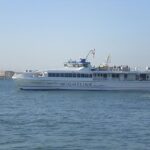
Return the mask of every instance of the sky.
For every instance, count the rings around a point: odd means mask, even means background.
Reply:
[[[38,69],[42,70],[54,68],[61,68],[64,62],[71,58],[74,59],[78,59],[86,56],[90,49],[95,48],[96,52],[94,59],[90,56],[89,59],[93,65],[98,65],[104,62],[106,57],[110,54],[111,56],[111,63],[118,65],[126,65],[144,67],[150,65],[150,0],[0,0],[0,70],[11,70],[20,71],[28,69]]]

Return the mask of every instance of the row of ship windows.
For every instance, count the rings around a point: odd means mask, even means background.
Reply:
[[[108,78],[106,77],[119,78],[120,76],[120,74],[112,73],[114,74],[102,74],[96,73],[98,74],[94,73],[93,76],[95,77],[99,77]],[[127,74],[124,74],[124,78],[127,78]]]
[[[92,78],[92,74],[88,74],[78,73],[48,73],[48,77],[75,77],[88,78]],[[107,78],[108,76],[108,74],[95,74],[94,72],[93,77],[100,77]],[[111,77],[114,78],[119,78],[120,77],[119,74],[111,74]],[[127,74],[124,74],[124,78],[127,78]]]
[[[118,79],[120,78],[120,74],[116,73],[108,74],[102,73],[104,74],[96,73],[91,74],[79,73],[48,73],[48,77],[70,77],[85,78],[93,78],[91,77],[98,78],[96,77],[101,78],[105,78],[105,79],[110,77]],[[136,75],[134,76],[136,80],[148,80],[150,78],[149,75],[143,74],[138,74],[140,75]],[[124,74],[124,79],[127,79],[128,78],[128,74]]]
[[[86,74],[72,73],[48,73],[48,77],[77,77],[88,78],[92,78],[92,74]]]

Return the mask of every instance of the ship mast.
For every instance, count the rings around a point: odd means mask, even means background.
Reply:
[[[106,63],[104,63],[108,66],[111,62],[111,58],[110,54],[109,54],[106,59]]]

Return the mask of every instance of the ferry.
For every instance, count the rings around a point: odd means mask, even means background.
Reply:
[[[15,73],[13,77],[12,76],[13,79],[16,83],[19,89],[24,90],[150,90],[150,68],[148,67],[141,71],[140,71],[136,69],[132,69],[128,66],[126,65],[114,66],[116,65],[111,66],[109,62],[110,60],[110,56],[108,56],[107,61],[103,64],[97,67],[92,66],[90,62],[88,61],[88,57],[90,54],[95,55],[95,49],[91,49],[85,58],[82,58],[78,61],[71,60],[71,59],[64,63],[64,68],[62,69],[56,69],[45,71],[28,71],[21,73]]]

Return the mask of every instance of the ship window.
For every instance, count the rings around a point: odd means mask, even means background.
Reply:
[[[77,74],[77,77],[80,77],[80,74]]]
[[[103,77],[106,78],[107,78],[107,74],[103,74]]]
[[[128,75],[129,74],[124,74],[124,79],[127,79]]]
[[[65,73],[65,77],[68,77],[68,73]]]
[[[88,67],[88,64],[83,64],[84,67]]]
[[[59,73],[56,73],[56,77],[59,77]]]
[[[88,74],[85,74],[85,78],[88,78]]]
[[[64,73],[60,73],[62,74],[59,76],[64,77]]]
[[[81,77],[84,78],[84,74],[81,74]]]
[[[140,80],[146,80],[146,74],[140,74]]]
[[[112,74],[112,78],[119,78],[119,74]]]
[[[73,73],[73,77],[76,77],[76,75],[77,74]]]
[[[97,76],[100,77],[102,75],[98,73]]]
[[[48,73],[48,77],[57,77],[58,75],[54,73]]]
[[[72,73],[70,73],[69,72],[68,77],[72,77]]]
[[[93,74],[96,76],[94,77],[98,77],[98,74],[97,73]]]
[[[50,73],[48,73],[48,77],[52,77],[52,74]]]

